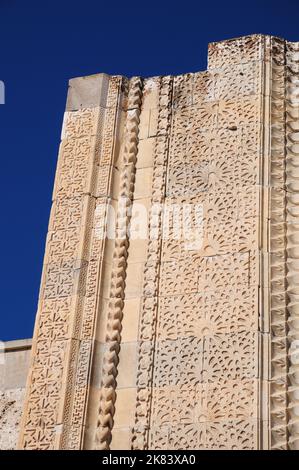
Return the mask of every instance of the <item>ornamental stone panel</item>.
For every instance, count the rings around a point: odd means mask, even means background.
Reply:
[[[70,80],[59,153],[40,292],[19,442],[20,449],[299,449],[299,328],[299,211],[299,44],[271,36],[253,35],[208,45],[208,71],[182,75],[147,78],[95,75]]]

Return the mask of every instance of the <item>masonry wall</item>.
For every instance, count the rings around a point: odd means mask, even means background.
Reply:
[[[298,447],[297,378],[297,247],[297,144],[299,108],[297,97],[298,66],[297,61],[298,45],[268,36],[255,35],[209,45],[208,71],[174,77],[133,78],[111,77],[103,74],[71,80],[62,134],[33,344],[33,350],[19,446],[28,449],[144,449],[292,449]],[[132,235],[141,228],[145,230],[139,239]],[[111,223],[111,208],[115,209],[116,219]],[[116,228],[114,237],[108,236],[112,225]],[[177,233],[178,225],[189,229]]]
[[[16,448],[20,427],[20,422],[22,410],[24,402],[25,388],[30,356],[31,340],[16,340],[2,343],[3,348],[0,352],[0,443],[0,450],[10,450]]]

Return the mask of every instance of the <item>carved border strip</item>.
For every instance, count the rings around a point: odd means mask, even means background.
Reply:
[[[82,441],[84,433],[83,427],[84,423],[87,402],[89,378],[93,346],[93,336],[96,319],[96,315],[98,295],[97,295],[100,284],[99,280],[103,258],[104,240],[98,240],[93,232],[90,242],[90,259],[87,272],[86,289],[92,291],[92,295],[89,297],[85,296],[84,301],[82,319],[80,323],[81,339],[79,347],[72,351],[73,361],[78,366],[70,368],[68,372],[65,408],[64,425],[60,446],[59,447],[63,449],[80,449],[82,445]],[[122,78],[120,77],[109,77],[109,84],[105,110],[103,110],[103,115],[100,120],[100,129],[98,138],[97,151],[100,160],[98,171],[98,178],[101,178],[101,169],[103,164],[110,164],[110,173],[112,167],[115,141],[116,123]],[[110,174],[105,181],[99,182],[105,185],[105,194],[109,195],[110,181]],[[90,214],[90,222],[96,218],[96,213]],[[106,199],[106,213],[102,215],[105,224],[107,209],[107,197]],[[97,184],[96,176],[93,184]]]
[[[270,317],[269,325],[271,338],[270,369],[270,427],[270,449],[285,449],[287,441],[286,428],[286,370],[287,366],[286,355],[286,266],[285,237],[285,208],[286,204],[285,191],[285,121],[284,117],[285,111],[285,73],[284,69],[285,55],[285,44],[283,40],[271,37],[271,56],[270,125],[271,149],[269,173],[270,177],[270,245],[269,249],[270,253],[269,273],[270,279]]]
[[[85,114],[91,114],[91,121],[84,130],[84,135],[92,141],[88,162],[89,166],[85,175],[88,183],[85,187],[86,194],[81,195],[82,199],[88,198],[88,203],[82,206],[80,215],[81,221],[79,237],[76,249],[78,260],[84,260],[74,265],[78,267],[79,278],[76,282],[75,267],[73,283],[79,282],[80,288],[79,295],[71,295],[53,300],[58,303],[50,306],[47,312],[42,303],[43,296],[41,294],[41,304],[36,321],[34,346],[32,355],[33,365],[28,378],[26,405],[21,432],[20,446],[35,449],[50,449],[61,448],[80,449],[82,437],[91,357],[93,328],[96,315],[95,304],[89,301],[96,299],[96,292],[90,297],[84,295],[95,287],[98,279],[98,273],[94,267],[103,250],[103,241],[97,242],[92,236],[92,223],[94,216],[94,191],[97,195],[97,175],[101,176],[102,165],[111,164],[114,141],[112,137],[114,133],[121,77],[107,77],[104,91],[106,95],[106,108],[96,107],[69,113],[71,127],[66,126],[67,138],[73,141],[77,139],[76,128],[76,120],[85,119]],[[60,201],[70,202],[74,198],[73,189],[66,185],[65,190],[57,196],[57,186],[62,176],[62,161],[64,148],[62,144],[62,149],[58,161],[55,183],[54,195]],[[58,330],[67,330],[62,334],[56,333],[60,340],[56,342],[43,334],[42,326],[53,313],[59,313],[60,324],[56,325],[52,317],[53,326]],[[46,364],[40,358],[41,353],[39,344],[45,342],[49,358]],[[57,310],[67,308],[69,315],[67,319],[67,327],[61,324],[61,314]],[[105,174],[106,192],[110,183],[110,176]],[[54,425],[50,413],[57,415]],[[47,243],[45,259],[47,260],[49,248]],[[40,391],[43,387],[45,396],[40,396]],[[56,220],[52,213],[50,223]],[[73,227],[66,225],[62,231]],[[63,277],[59,285],[63,288]],[[44,260],[44,272],[47,266]],[[85,261],[87,255],[90,262]],[[98,154],[100,149],[100,163]]]
[[[288,320],[287,343],[289,364],[287,393],[288,399],[288,448],[294,450],[299,450],[299,362],[298,358],[299,342],[299,330],[298,326],[299,314],[299,216],[298,208],[299,204],[299,58],[299,43],[287,43],[287,54],[286,58],[287,64],[286,104],[286,178],[287,200],[287,306]]]
[[[55,280],[51,279],[48,271],[48,264],[51,251],[51,242],[48,234],[45,253],[38,311],[35,323],[35,328],[30,368],[26,388],[27,389],[19,443],[20,448],[49,450],[59,448],[60,444],[61,430],[65,413],[64,409],[70,409],[70,402],[67,402],[66,383],[65,378],[68,371],[74,371],[79,333],[82,316],[84,287],[86,282],[86,271],[88,263],[85,259],[89,246],[89,226],[88,221],[91,215],[92,206],[90,194],[86,195],[82,191],[81,198],[89,201],[80,208],[80,216],[81,224],[77,234],[74,259],[61,262],[57,269]],[[62,142],[59,154],[55,182],[53,210],[55,203],[64,201],[68,203],[76,198],[71,187],[66,184],[62,193],[58,196],[56,191],[62,177],[62,164],[64,156],[64,147]],[[84,118],[84,113],[91,114],[91,126],[86,129],[86,137],[93,141],[92,131],[98,132],[99,120],[98,109],[87,109],[77,111],[80,119],[80,112]],[[64,256],[62,235],[73,230],[69,220],[65,220],[67,225],[58,230],[59,255]],[[85,178],[87,183],[85,188],[91,188],[94,169],[93,165],[85,172],[80,173],[80,177]],[[94,148],[93,144],[88,150],[88,159],[93,158]],[[46,280],[53,291],[49,296],[45,288]],[[69,239],[65,239],[70,246],[66,245],[67,259],[69,250],[73,249]],[[77,136],[72,135],[69,140],[72,142],[77,140]],[[58,293],[52,288],[56,283],[58,287]],[[67,316],[62,315],[65,309],[69,312]],[[52,330],[51,335],[48,330],[51,324]],[[54,221],[51,214],[50,225]],[[71,274],[66,273],[65,265]],[[63,290],[67,282],[68,289]],[[69,279],[63,278],[68,274]],[[50,306],[45,305],[49,300]]]
[[[95,443],[95,449],[100,450],[109,449],[112,436],[113,418],[115,410],[116,392],[116,382],[118,359],[120,349],[122,321],[124,302],[124,293],[129,240],[127,231],[130,221],[130,211],[133,201],[135,177],[141,102],[142,98],[142,78],[135,77],[130,80],[126,126],[125,130],[122,168],[120,178],[116,227],[116,237],[114,249],[110,289],[110,300],[108,306],[108,314],[106,340],[103,362],[99,409]]]
[[[137,396],[135,414],[135,424],[132,430],[131,441],[131,449],[146,449],[148,445],[148,437],[150,422],[152,388],[154,349],[155,345],[156,325],[158,302],[158,295],[160,260],[162,243],[162,221],[163,215],[162,204],[165,198],[166,174],[168,155],[168,146],[171,111],[172,87],[173,81],[172,77],[167,76],[160,79],[158,125],[154,154],[153,177],[153,185],[151,203],[148,252],[144,271],[143,294],[139,325],[137,372]]]

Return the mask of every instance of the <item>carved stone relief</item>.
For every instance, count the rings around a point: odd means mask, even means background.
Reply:
[[[54,190],[26,398],[21,428],[20,447],[30,449],[81,448],[110,449],[298,449],[298,355],[297,208],[297,165],[299,120],[298,83],[298,44],[263,35],[254,35],[209,45],[208,71],[183,75],[148,78],[95,76],[72,80],[64,122]],[[132,236],[142,228],[144,236]],[[115,236],[110,238],[111,225],[115,228]],[[109,212],[116,214],[113,224]]]

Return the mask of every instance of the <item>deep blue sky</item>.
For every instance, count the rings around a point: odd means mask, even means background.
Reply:
[[[51,200],[51,195],[67,87],[67,80],[72,77],[104,72],[115,74],[148,76],[162,74],[177,74],[206,69],[207,43],[214,41],[254,33],[276,34],[290,40],[299,41],[299,0],[205,0],[159,1],[59,0],[44,1],[38,0],[0,0],[0,79],[6,84],[6,105],[0,105],[1,207],[1,266],[0,275],[1,297],[0,340],[31,337],[36,309],[45,240]]]

